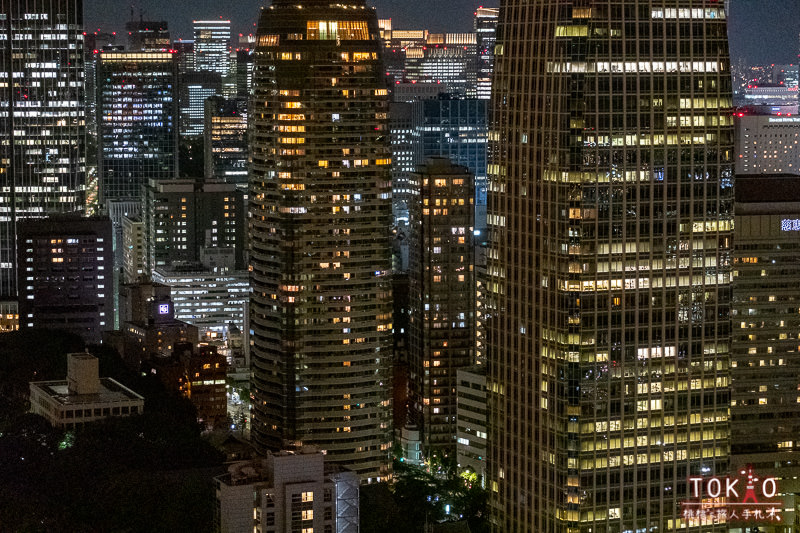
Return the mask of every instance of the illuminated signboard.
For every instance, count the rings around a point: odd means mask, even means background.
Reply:
[[[163,315],[168,314],[169,314],[169,304],[159,304],[158,309],[159,314]]]
[[[771,477],[760,479],[754,472],[751,466],[739,471],[739,476],[711,477],[694,476],[687,478],[690,498],[682,503],[682,517],[691,524],[726,523],[731,522],[778,523],[782,522],[781,512],[782,501],[778,498],[778,479]]]
[[[781,231],[800,231],[800,219],[781,219]]]

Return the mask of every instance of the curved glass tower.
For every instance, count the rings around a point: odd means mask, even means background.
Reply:
[[[726,15],[723,2],[690,0],[504,0],[501,4],[493,89],[494,115],[491,144],[489,224],[492,236],[486,287],[492,304],[487,322],[490,443],[487,486],[492,490],[495,530],[523,532],[723,531],[726,525],[685,514],[680,502],[689,499],[687,477],[726,474],[729,449],[729,374],[733,131]]]
[[[255,55],[254,92],[249,115],[251,135],[250,220],[252,286],[251,313],[254,410],[252,438],[261,449],[275,449],[296,444],[317,444],[332,461],[348,465],[366,481],[388,476],[391,429],[390,383],[392,314],[390,276],[391,183],[387,122],[388,97],[383,77],[376,15],[360,1],[343,4],[315,0],[297,1],[276,0],[261,12]]]

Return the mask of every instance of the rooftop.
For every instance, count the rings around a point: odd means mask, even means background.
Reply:
[[[43,381],[30,383],[31,387],[37,387],[59,403],[65,406],[104,403],[111,403],[128,401],[133,400],[144,400],[144,398],[140,395],[111,378],[100,378],[100,389],[98,393],[88,394],[76,394],[68,392],[68,380],[63,380]]]

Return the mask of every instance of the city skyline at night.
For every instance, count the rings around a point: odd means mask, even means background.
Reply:
[[[729,0],[729,29],[731,44],[731,56],[734,63],[740,58],[751,64],[796,62],[800,48],[797,37],[800,30],[800,2],[792,0]],[[434,31],[460,32],[471,29],[473,12],[480,6],[497,7],[498,0],[485,2],[460,0],[446,3],[438,0],[420,0],[406,3],[393,0],[376,0],[367,4],[376,7],[378,18],[392,18],[394,27],[403,29],[428,28]],[[220,8],[219,4],[211,0],[197,0],[185,9],[185,15],[177,14],[174,5],[167,6],[158,0],[137,0],[134,4],[134,18],[138,20],[140,8],[146,20],[169,19],[173,38],[192,38],[191,18],[232,18],[232,34],[254,33],[258,9],[267,3],[262,0],[245,0]],[[131,4],[108,0],[86,0],[86,31],[104,30],[123,31],[123,22],[131,19]]]
[[[487,0],[347,0],[241,0],[237,2],[130,0],[0,0],[0,285],[0,529],[12,531],[192,531],[196,533],[664,533],[800,533],[800,0]]]

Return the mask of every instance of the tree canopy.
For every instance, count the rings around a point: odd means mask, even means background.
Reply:
[[[0,524],[16,531],[210,531],[213,523],[213,475],[221,471],[222,455],[202,439],[194,408],[188,400],[171,391],[167,391],[155,377],[142,375],[127,368],[114,350],[107,347],[89,347],[100,360],[100,376],[111,377],[146,397],[144,413],[134,416],[102,420],[73,431],[54,430],[43,417],[27,413],[28,381],[62,379],[66,376],[66,353],[84,350],[80,339],[61,332],[45,331],[21,331],[0,337],[0,451]]]

